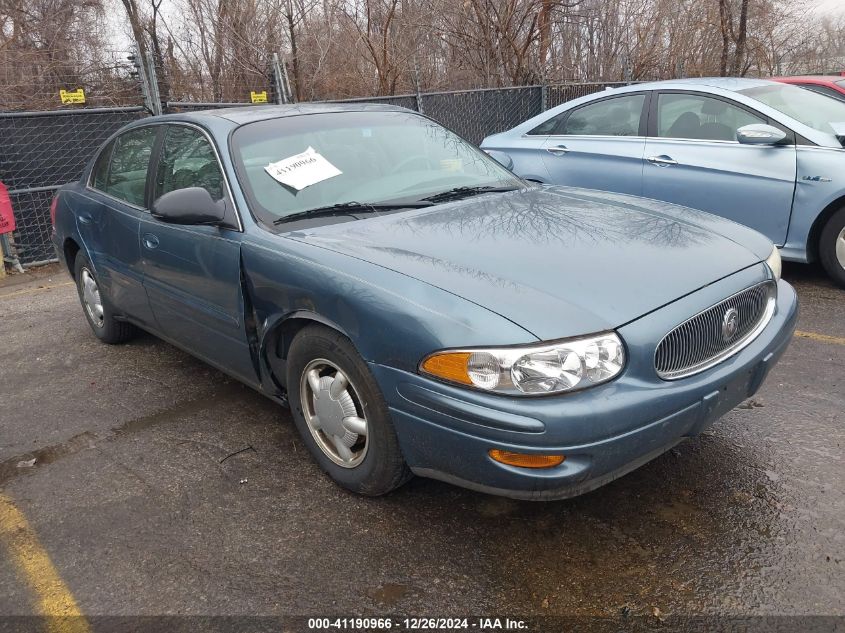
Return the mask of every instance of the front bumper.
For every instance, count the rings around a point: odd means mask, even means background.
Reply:
[[[537,398],[517,398],[498,396],[450,386],[415,374],[376,364],[370,366],[386,397],[405,460],[416,474],[503,496],[528,499],[561,499],[585,493],[633,470],[688,437],[696,435],[756,391],[788,345],[797,322],[798,306],[794,289],[783,280],[778,283],[777,311],[761,334],[743,350],[701,374],[670,382],[658,379],[653,367],[653,345],[669,327],[685,311],[696,312],[695,303],[719,296],[730,282],[723,281],[619,329],[629,349],[629,363],[622,375],[610,383],[572,394]],[[547,469],[527,469],[503,465],[487,456],[492,447],[518,452],[562,454],[567,457],[561,465]]]

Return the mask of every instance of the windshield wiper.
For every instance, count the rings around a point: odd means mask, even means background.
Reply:
[[[376,203],[363,203],[351,201],[300,211],[274,220],[272,224],[277,225],[305,218],[327,216],[352,215],[356,212],[363,212],[376,213],[380,211],[387,211],[408,208],[420,208],[432,206],[432,202],[424,202],[420,201],[414,202]]]
[[[518,188],[511,186],[461,186],[427,197],[421,199],[423,200],[438,203],[456,200],[486,193],[514,191]]]

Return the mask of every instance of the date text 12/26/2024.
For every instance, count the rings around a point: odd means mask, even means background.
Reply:
[[[437,631],[470,630],[481,632],[507,630],[529,630],[527,622],[521,619],[489,617],[468,618],[464,617],[449,618],[423,617],[341,617],[337,618],[308,618],[308,630],[315,631],[346,630],[355,631],[378,630],[409,631]]]

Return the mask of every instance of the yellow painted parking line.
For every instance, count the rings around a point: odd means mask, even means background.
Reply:
[[[813,332],[799,331],[795,331],[795,336],[798,337],[805,338],[821,342],[840,345],[845,345],[845,337],[838,337]]]
[[[61,578],[32,528],[25,517],[9,498],[0,493],[0,543],[34,595],[38,615],[45,617],[45,629],[51,633],[90,633],[89,626],[70,591]]]
[[[76,283],[72,281],[71,281],[50,285],[40,286],[36,288],[33,288],[16,291],[5,294],[0,294],[0,299],[11,297],[37,293],[47,290],[74,285]]]

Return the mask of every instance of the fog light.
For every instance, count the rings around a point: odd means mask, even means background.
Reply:
[[[565,456],[561,455],[527,454],[519,453],[498,449],[490,449],[488,452],[491,458],[498,462],[517,467],[538,469],[555,467],[561,464],[565,460]]]

